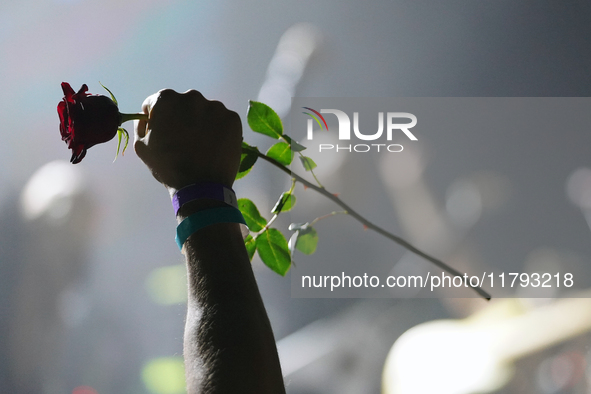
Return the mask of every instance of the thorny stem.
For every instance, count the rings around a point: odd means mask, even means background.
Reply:
[[[255,239],[261,234],[267,230],[271,225],[278,217],[282,210],[280,209],[268,222],[263,228],[252,237]],[[292,177],[292,181],[291,186],[288,193],[292,194],[295,188],[296,183],[296,179]]]
[[[324,187],[319,180],[313,170],[314,169],[310,169],[310,173],[311,173],[313,177],[316,181],[318,185],[321,189],[325,189]],[[302,157],[304,156],[300,153],[302,152],[298,152],[301,158]]]
[[[385,237],[402,246],[408,250],[424,258],[440,268],[455,276],[463,277],[461,273],[445,263],[431,256],[417,248],[405,240],[385,230],[369,221],[362,216],[345,203],[339,198],[322,187],[317,186],[298,175],[280,163],[257,150],[256,152],[259,157],[272,164],[299,182],[321,194],[343,208],[346,212],[368,228],[373,230]],[[485,299],[490,301],[491,297],[485,290],[477,286],[472,286],[468,283],[473,290]]]
[[[268,230],[268,229],[273,223],[277,218],[279,214],[277,213],[278,214],[274,214],[274,215],[260,231],[254,234],[253,238],[255,239],[261,234]]]
[[[319,221],[335,215],[340,214],[347,214],[350,212],[344,211],[334,211],[330,213],[316,218],[309,224],[311,226],[315,224]]]
[[[296,179],[292,177],[292,183],[290,188],[289,193],[292,194],[295,188],[296,183]]]
[[[310,169],[310,172],[320,188],[324,188],[324,187],[319,180],[313,170],[314,169]],[[292,145],[292,142],[283,136],[281,138],[287,143],[291,145]],[[300,152],[296,152],[299,154],[300,158],[302,158],[305,156]]]

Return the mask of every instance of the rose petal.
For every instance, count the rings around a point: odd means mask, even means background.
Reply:
[[[79,145],[75,147],[72,147],[72,156],[70,161],[72,164],[76,164],[80,162],[85,156],[87,151],[82,145]]]
[[[67,82],[62,82],[61,86],[65,96],[65,100],[74,103],[74,101],[73,97],[75,94],[74,90],[71,87]]]
[[[85,97],[89,95],[86,93],[88,90],[88,88],[86,84],[83,84],[79,90],[76,94],[77,98],[80,99],[84,98]]]
[[[67,107],[65,100],[59,103],[57,108],[59,117],[60,119],[60,131],[62,138],[62,140],[65,140],[70,137],[70,134],[67,127],[66,128],[66,124],[69,124],[68,114]]]
[[[62,139],[72,151],[71,163],[75,164],[80,162],[85,157],[87,149],[97,144],[103,143],[113,139],[121,122],[121,115],[116,104],[109,98],[103,95],[92,95],[87,93],[89,87],[84,83],[76,94],[68,83],[63,82],[64,99],[58,104],[57,109],[60,120],[60,131]]]

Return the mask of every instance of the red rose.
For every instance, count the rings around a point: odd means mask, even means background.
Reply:
[[[85,157],[87,149],[97,144],[107,142],[114,138],[122,121],[122,117],[115,102],[108,97],[101,95],[91,95],[87,94],[88,87],[85,83],[76,94],[68,83],[64,82],[61,84],[65,97],[59,104],[57,108],[60,119],[60,129],[62,140],[66,142],[72,151],[71,163],[75,164],[80,162]]]

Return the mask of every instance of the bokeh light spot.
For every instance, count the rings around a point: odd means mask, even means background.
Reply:
[[[151,393],[158,394],[181,394],[186,392],[185,383],[185,378],[184,363],[182,357],[164,357],[150,360],[144,367],[142,371],[142,379],[146,387]]]
[[[89,386],[79,386],[75,388],[74,388],[72,392],[72,394],[98,394],[98,392],[96,390]]]
[[[146,288],[153,301],[159,304],[167,305],[183,303],[187,301],[187,286],[186,269],[184,264],[169,266],[157,268],[150,273],[146,281]]]

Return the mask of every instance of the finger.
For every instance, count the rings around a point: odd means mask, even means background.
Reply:
[[[145,137],[148,124],[148,121],[144,120],[140,120],[134,123],[134,136],[136,141],[140,139]],[[151,111],[159,96],[160,92],[158,92],[150,96],[145,99],[142,105],[142,112],[150,117]]]
[[[190,96],[194,96],[195,98],[200,100],[203,101],[207,100],[203,95],[202,93],[194,89],[191,89],[186,91],[181,95]]]
[[[148,121],[144,120],[134,120],[134,140],[137,141],[145,137],[147,128]]]
[[[202,93],[194,89],[190,89],[181,94],[177,96],[176,104],[183,107],[188,111],[191,111],[192,116],[196,118],[200,116],[205,111],[206,111],[211,103],[211,101],[205,98]]]
[[[134,149],[137,155],[147,166],[151,168],[151,158],[148,146],[145,144],[144,140],[140,139],[136,139],[134,143]]]

